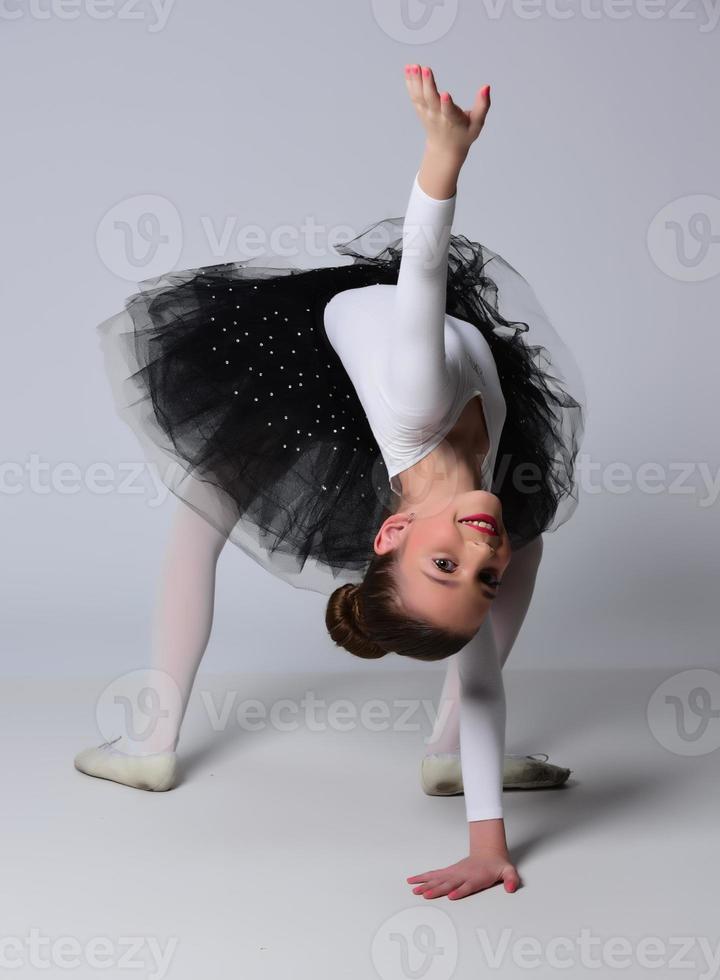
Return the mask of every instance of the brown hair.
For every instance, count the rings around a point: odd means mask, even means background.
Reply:
[[[327,604],[325,618],[327,629],[334,642],[356,656],[369,659],[379,658],[391,652],[428,661],[445,659],[464,647],[472,637],[439,628],[420,620],[409,618],[398,605],[397,588],[393,573],[395,560],[393,551],[382,555],[375,555],[371,560],[363,580],[360,584],[346,584],[336,589],[330,596]]]

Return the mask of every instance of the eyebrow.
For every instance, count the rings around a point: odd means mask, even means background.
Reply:
[[[445,587],[459,587],[460,583],[456,581],[441,579],[435,577],[431,575],[423,569],[421,569],[423,575],[430,580]],[[482,589],[483,596],[490,601],[495,598],[495,594]]]

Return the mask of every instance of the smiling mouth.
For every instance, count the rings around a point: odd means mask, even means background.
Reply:
[[[459,523],[470,526],[481,533],[493,536],[498,536],[498,529],[496,520],[491,515],[485,514],[475,514],[459,519]]]

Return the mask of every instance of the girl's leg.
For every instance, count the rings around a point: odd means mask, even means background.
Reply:
[[[187,492],[190,503],[180,500],[173,515],[168,543],[162,567],[153,623],[150,669],[143,685],[143,705],[150,706],[152,716],[148,725],[149,710],[132,726],[143,729],[142,738],[122,732],[111,742],[82,751],[75,757],[75,765],[80,771],[145,789],[167,789],[174,785],[176,770],[175,748],[196,673],[210,637],[214,610],[215,576],[217,561],[235,521],[231,507],[224,505],[220,496],[210,484],[191,481]],[[213,514],[213,525],[193,507],[193,502],[204,512]],[[139,695],[132,701],[141,702]]]
[[[151,669],[159,687],[154,723],[149,735],[140,746],[141,754],[175,750],[194,680],[211,634],[214,610],[216,566],[229,532],[218,530],[181,499],[174,514],[160,577],[152,630]]]
[[[530,604],[543,549],[542,537],[538,536],[523,547],[515,551],[507,568],[497,597],[493,602],[490,615],[501,665],[505,664],[519,632]],[[433,731],[427,743],[425,754],[459,753],[460,685],[456,655],[449,659]]]

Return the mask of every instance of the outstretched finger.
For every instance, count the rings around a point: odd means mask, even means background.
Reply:
[[[432,875],[436,875],[440,869],[434,869],[417,875],[405,878],[408,883],[423,882],[427,881]]]
[[[441,881],[437,882],[423,893],[424,898],[430,899],[444,896],[450,891],[451,891],[456,882],[451,880]]]
[[[429,67],[425,66],[422,69],[422,81],[424,97],[428,106],[432,108],[438,108],[440,101],[440,96],[438,92],[432,71]]]
[[[414,895],[421,895],[427,891],[431,891],[434,887],[434,882],[425,882],[414,887],[412,890]]]
[[[440,98],[441,112],[449,118],[457,117],[458,115],[462,115],[462,111],[454,102],[449,92],[446,91],[441,93]]]
[[[474,893],[475,889],[472,882],[468,880],[461,884],[460,886],[453,889],[449,892],[447,896],[449,900],[454,900],[466,897]]]
[[[482,128],[490,106],[490,86],[485,84],[476,94],[475,100],[468,114],[469,115],[470,123],[475,133],[478,134]]]
[[[405,66],[405,77],[409,94],[414,102],[423,101],[423,89],[420,70],[420,66],[416,64],[409,64]]]

